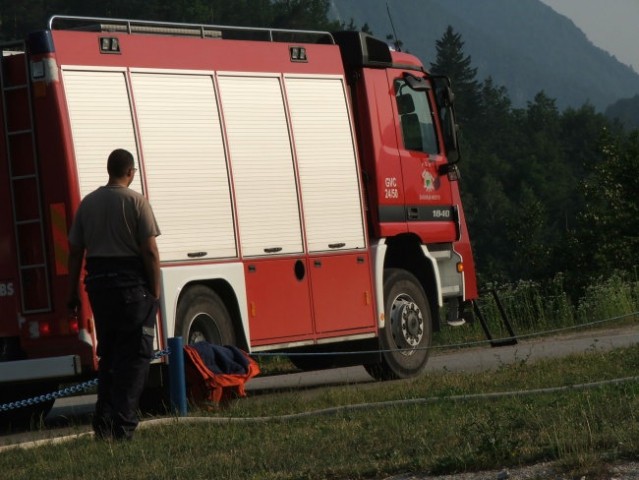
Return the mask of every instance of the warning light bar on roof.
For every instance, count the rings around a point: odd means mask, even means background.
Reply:
[[[100,48],[100,52],[103,53],[113,54],[117,54],[121,53],[120,48],[119,39],[116,37],[99,37]]]
[[[290,52],[290,57],[291,61],[296,62],[308,62],[307,54],[306,53],[306,48],[297,46],[293,46],[289,48]]]

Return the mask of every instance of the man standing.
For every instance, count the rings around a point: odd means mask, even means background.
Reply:
[[[98,397],[93,425],[97,439],[130,439],[138,423],[137,408],[146,380],[153,351],[154,328],[160,293],[160,279],[159,256],[156,239],[160,232],[150,204],[145,197],[129,188],[136,172],[133,155],[126,150],[116,149],[110,155],[107,163],[108,183],[87,195],[79,206],[69,234],[70,253],[69,262],[70,287],[69,308],[77,309],[79,305],[79,281],[82,262],[86,253],[86,268],[85,287],[88,294],[94,317],[98,342],[97,353],[99,357],[98,376]]]

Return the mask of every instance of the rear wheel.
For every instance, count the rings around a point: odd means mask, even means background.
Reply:
[[[192,344],[203,341],[219,345],[236,345],[236,336],[230,315],[224,303],[214,291],[204,286],[196,286],[189,289],[180,300],[177,311],[178,327],[175,334],[181,335],[185,344]]]
[[[177,312],[177,322],[176,335],[181,335],[185,345],[191,345],[201,342],[222,346],[230,345],[236,346],[236,336],[231,317],[224,303],[217,293],[209,288],[201,285],[189,288],[179,300]],[[186,364],[187,395],[190,401],[196,404],[208,401],[208,388],[198,373],[189,374],[189,372],[198,372],[186,356]]]
[[[24,352],[21,351],[19,337],[4,337],[0,339],[0,362],[10,361],[15,360],[20,360],[25,358]]]
[[[27,405],[0,412],[0,430],[8,431],[28,429],[30,427],[38,427],[53,407],[55,400],[51,399],[31,405]],[[36,383],[22,384],[4,387],[0,393],[0,404],[8,404],[37,397],[45,394],[52,393],[58,390],[58,384],[53,382]]]
[[[48,400],[31,405],[27,405],[0,412],[0,429],[5,430],[29,428],[31,424],[39,423],[50,412],[55,400]],[[59,388],[56,382],[48,382],[25,383],[10,385],[4,385],[0,390],[0,405],[8,404],[54,392]],[[0,362],[22,360],[26,358],[20,347],[19,337],[5,337],[0,339]]]
[[[380,332],[380,344],[383,351],[380,363],[365,365],[367,372],[376,379],[381,380],[397,379],[414,377],[423,371],[427,363],[432,335],[432,323],[430,307],[427,297],[415,276],[405,270],[397,269],[387,269],[385,273],[384,286],[385,326]]]

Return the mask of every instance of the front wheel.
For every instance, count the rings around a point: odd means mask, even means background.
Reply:
[[[427,363],[432,336],[432,323],[430,306],[426,295],[417,279],[409,272],[399,269],[389,269],[385,270],[384,286],[385,326],[380,332],[380,345],[382,349],[381,362],[364,366],[368,373],[377,380],[386,380],[408,378],[416,376],[423,371]]]
[[[339,361],[340,359],[333,355],[311,355],[307,356],[301,355],[292,355],[288,358],[294,366],[300,370],[305,371],[312,371],[332,368],[340,365]]]
[[[236,336],[230,315],[224,303],[214,291],[204,286],[194,286],[187,291],[179,301],[177,313],[178,325],[176,334],[181,335],[185,344],[192,344],[203,341],[218,345],[236,345]]]

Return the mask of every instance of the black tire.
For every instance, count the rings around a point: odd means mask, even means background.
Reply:
[[[290,354],[289,359],[294,366],[300,370],[305,371],[310,371],[327,369],[335,367],[335,361],[334,356],[322,355],[303,355],[298,356]]]
[[[0,430],[4,431],[28,429],[32,425],[38,426],[50,411],[54,403],[54,399],[35,404],[0,412]],[[7,404],[36,397],[45,394],[52,393],[58,389],[58,384],[54,382],[41,382],[10,385],[5,385],[0,391],[0,404]],[[24,352],[20,348],[19,337],[6,337],[0,339],[0,362],[8,361],[21,360],[25,358]]]
[[[21,350],[20,345],[19,337],[4,337],[0,339],[0,362],[10,361],[15,360],[20,360],[26,358],[23,351]]]
[[[31,428],[39,428],[45,418],[53,407],[55,400],[54,399],[6,411],[0,412],[0,431],[8,431],[23,430]],[[6,404],[18,401],[32,398],[57,391],[59,386],[54,382],[41,382],[8,386],[0,395],[0,404]]]
[[[414,377],[420,374],[424,369],[427,363],[432,336],[432,322],[430,306],[427,297],[415,276],[405,270],[388,268],[385,272],[384,285],[385,327],[380,331],[380,346],[383,351],[380,363],[365,365],[367,372],[374,378],[378,380],[388,380]]]
[[[195,286],[188,289],[179,302],[177,312],[177,326],[175,334],[182,336],[184,344],[192,344],[202,341],[218,345],[236,345],[236,336],[231,317],[225,305],[218,295],[212,289],[202,286]]]

